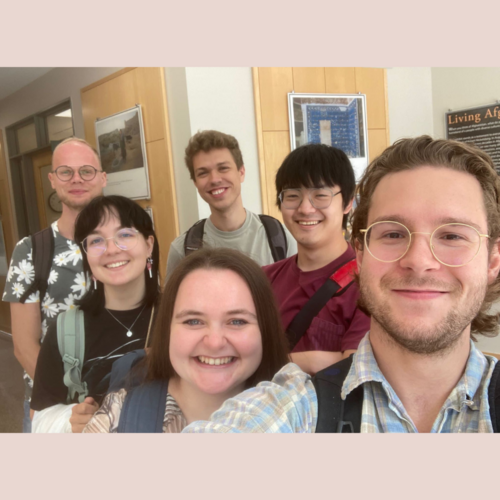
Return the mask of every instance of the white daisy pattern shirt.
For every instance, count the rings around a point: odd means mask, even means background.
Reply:
[[[74,303],[77,299],[81,298],[88,288],[89,282],[83,270],[83,261],[81,250],[77,244],[61,235],[56,221],[51,226],[54,236],[54,252],[52,264],[48,280],[47,292],[41,301],[39,290],[30,294],[25,303],[40,303],[42,322],[40,326],[40,342],[42,342],[47,330],[51,324],[56,322],[57,315],[61,312],[74,308]],[[26,237],[18,242],[12,256],[2,300],[8,302],[19,302],[21,297],[34,281],[35,273],[32,255],[32,242],[31,237]],[[30,399],[33,382],[25,372],[24,376],[26,385],[26,399]]]

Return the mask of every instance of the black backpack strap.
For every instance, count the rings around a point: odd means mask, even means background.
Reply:
[[[192,226],[187,232],[184,241],[184,251],[186,257],[193,252],[203,247],[203,243],[204,227],[206,219],[201,219]]]
[[[155,380],[150,382],[144,383],[132,389],[127,393],[121,412],[117,432],[122,433],[161,433],[163,429],[163,424],[165,412],[168,386],[168,380]]]
[[[144,349],[138,349],[125,354],[114,362],[111,370],[109,387],[107,393],[115,392],[122,388],[139,385],[146,377],[145,369],[138,373],[131,373],[131,370],[141,361],[145,358],[146,353]]]
[[[361,428],[362,409],[363,401],[363,385],[359,386],[348,395],[345,401],[341,399],[341,392],[343,383],[349,372],[353,358],[353,354],[347,358],[319,372],[313,377],[312,381],[316,391],[318,402],[318,418],[315,433],[359,433]]]
[[[286,331],[291,351],[296,346],[309,327],[312,321],[332,297],[342,295],[354,281],[353,273],[356,269],[356,260],[352,259],[339,267],[325,282],[316,292],[296,315],[289,325]]]
[[[48,286],[48,282],[54,251],[54,237],[52,227],[50,226],[32,235],[32,257],[35,273],[33,282],[20,298],[20,303],[24,303],[30,295],[38,290],[40,291],[40,303],[42,303]]]
[[[280,221],[269,215],[260,214],[259,217],[265,229],[269,245],[274,261],[275,262],[286,258],[288,249],[288,245],[284,228]]]
[[[490,415],[494,432],[499,434],[500,430],[500,360],[496,364],[491,377],[489,386],[488,391],[488,398],[490,410]]]

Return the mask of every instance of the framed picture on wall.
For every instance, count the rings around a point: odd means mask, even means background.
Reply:
[[[318,143],[336,147],[344,151],[349,158],[355,172],[357,182],[368,165],[367,117],[366,110],[366,97],[362,94],[305,94],[292,92],[288,94],[288,102],[290,129],[290,142],[292,150],[302,145],[313,143]]]
[[[103,169],[107,173],[108,181],[103,193],[107,195],[116,194],[128,197],[132,199],[150,199],[149,177],[141,106],[137,105],[134,107],[101,119],[96,119],[95,126],[97,145]]]

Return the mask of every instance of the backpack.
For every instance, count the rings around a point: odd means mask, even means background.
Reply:
[[[35,273],[33,283],[27,289],[20,298],[19,302],[24,303],[30,295],[38,290],[40,291],[40,303],[41,305],[47,290],[50,272],[54,251],[54,234],[51,226],[50,226],[36,233],[31,237],[32,243],[32,257]]]
[[[159,433],[163,432],[163,426],[168,388],[168,380],[157,380],[145,382],[146,371],[144,366],[135,368],[145,357],[145,349],[139,349],[128,353],[113,363],[108,393],[117,391],[122,388],[127,388],[127,394],[121,410],[117,433]]]
[[[318,402],[318,419],[316,429],[316,433],[359,433],[361,428],[363,397],[363,385],[359,386],[348,395],[345,401],[341,398],[342,386],[352,364],[353,354],[347,358],[319,372],[313,377],[312,381],[316,391]],[[488,399],[493,430],[496,434],[500,432],[500,361],[495,364],[488,390]]]
[[[287,328],[286,333],[289,343],[290,352],[295,347],[307,330],[315,316],[320,312],[330,299],[341,295],[351,286],[354,281],[353,273],[357,268],[357,264],[355,258],[345,262],[338,267],[334,272],[314,294],[292,320]]]
[[[78,399],[79,403],[83,402],[88,393],[87,383],[82,381],[82,372],[85,350],[85,337],[84,314],[79,308],[72,308],[57,316],[57,341],[59,349],[64,366],[64,375],[63,379],[64,383],[68,388],[67,403],[71,403],[74,399],[76,393],[78,393]]]
[[[281,223],[276,219],[270,216],[261,214],[259,217],[266,232],[268,242],[274,262],[285,259],[287,255],[288,245],[285,232]],[[184,252],[186,256],[203,247],[204,226],[207,219],[201,219],[192,226],[187,232],[184,241]]]

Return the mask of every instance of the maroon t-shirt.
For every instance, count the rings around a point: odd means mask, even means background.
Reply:
[[[309,328],[295,347],[292,352],[299,352],[316,350],[321,351],[341,352],[351,349],[357,349],[359,343],[369,329],[370,319],[356,307],[359,294],[358,284],[354,283],[341,295],[330,299],[325,306],[313,320]],[[350,244],[347,250],[338,258],[323,268],[307,272],[301,271],[297,266],[297,254],[262,268],[270,280],[278,303],[283,324],[286,329],[296,315],[314,294],[333,273],[339,266],[355,257],[355,253]]]

